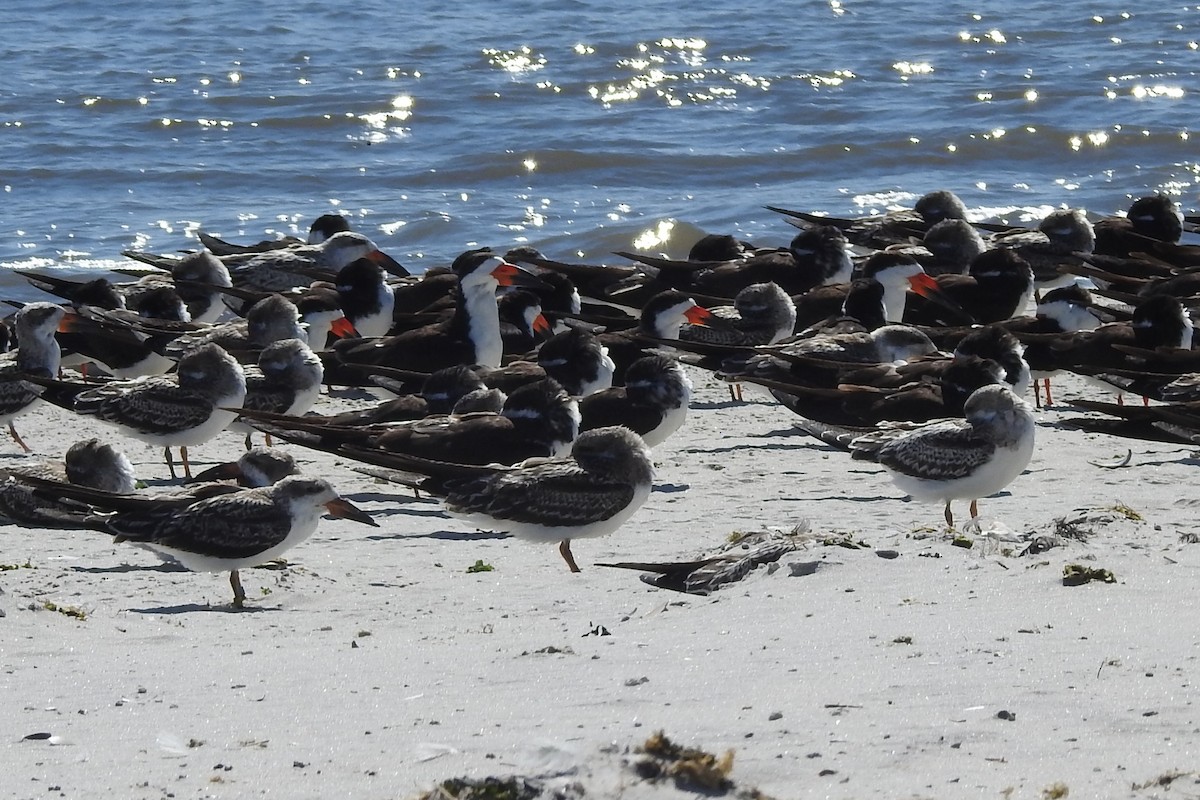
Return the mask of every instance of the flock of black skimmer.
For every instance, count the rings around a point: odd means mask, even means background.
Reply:
[[[953,500],[977,501],[1002,490],[1026,468],[1034,451],[1034,403],[1051,405],[1050,378],[1069,370],[1116,394],[1117,402],[1075,401],[1093,414],[1066,421],[1085,430],[1170,442],[1200,443],[1200,357],[1194,354],[1189,310],[1200,298],[1200,246],[1179,241],[1198,226],[1162,194],[1136,199],[1126,214],[1091,220],[1077,208],[1053,211],[1034,228],[971,221],[958,197],[944,189],[922,196],[913,209],[851,220],[770,207],[798,229],[787,248],[759,247],[730,235],[705,235],[683,260],[621,252],[611,264],[556,261],[531,248],[471,250],[416,277],[335,214],[314,221],[308,239],[237,245],[201,233],[202,250],[177,256],[132,252],[129,282],[67,280],[44,272],[24,276],[57,300],[17,305],[0,362],[0,410],[16,444],[28,451],[12,420],[42,403],[95,418],[136,439],[162,447],[173,480],[177,453],[186,481],[165,493],[137,490],[130,463],[115,446],[92,439],[74,444],[61,462],[26,461],[3,469],[0,512],[20,525],[97,529],[195,570],[229,572],[236,607],[246,600],[237,570],[274,559],[312,535],[323,513],[376,525],[323,478],[302,476],[285,450],[250,446],[252,433],[361,462],[367,471],[442,499],[445,513],[482,529],[557,544],[568,567],[578,572],[570,541],[615,532],[649,498],[654,477],[652,451],[685,423],[697,370],[723,378],[737,404],[744,384],[761,386],[796,417],[797,429],[882,466],[905,494],[944,504],[945,523],[953,529]],[[187,450],[229,429],[245,432],[247,452],[238,460],[193,476]],[[341,413],[318,413],[323,389],[367,388],[379,401]]]

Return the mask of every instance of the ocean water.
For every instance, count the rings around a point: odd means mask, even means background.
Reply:
[[[731,232],[764,244],[785,244],[793,231],[764,204],[853,216],[906,205],[931,188],[955,189],[978,218],[1038,219],[1055,206],[1083,207],[1096,216],[1124,211],[1138,195],[1162,190],[1196,214],[1200,149],[1191,137],[1200,82],[1200,5],[1095,3],[833,0],[788,5],[754,0],[692,8],[655,0],[635,4],[575,2],[389,2],[254,4],[225,0],[176,5],[133,0],[86,4],[64,0],[10,0],[0,41],[5,73],[0,95],[0,294],[35,297],[10,269],[28,267],[100,272],[124,264],[122,249],[170,251],[194,247],[197,228],[238,241],[304,232],[318,214],[337,210],[413,271],[445,263],[467,247],[531,244],[563,260],[605,261],[615,249],[683,252],[700,232]]]

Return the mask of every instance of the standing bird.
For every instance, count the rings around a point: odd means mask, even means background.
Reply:
[[[538,542],[559,542],[559,552],[572,572],[580,572],[569,547],[573,539],[600,536],[614,532],[631,517],[649,496],[654,473],[649,449],[640,437],[625,427],[613,426],[580,433],[570,456],[545,459],[532,459],[512,467],[494,465],[474,466],[410,459],[400,469],[429,476],[423,479],[397,479],[443,498],[447,514],[487,530],[507,532],[517,537]]]
[[[12,420],[34,408],[42,391],[21,376],[48,378],[56,377],[61,364],[61,352],[55,334],[66,313],[62,307],[47,302],[25,304],[16,314],[15,327],[17,338],[17,349],[0,355],[0,421],[7,422],[10,436],[27,453],[32,451],[16,432]]]
[[[1001,491],[1027,467],[1034,449],[1035,422],[1029,405],[1004,385],[994,384],[975,390],[965,405],[965,420],[953,419],[939,420],[914,427],[887,426],[851,440],[850,449],[855,458],[875,461],[885,468],[898,488],[919,500],[944,502],[946,523],[954,526],[951,504],[954,499],[969,499],[972,519],[978,516],[977,499]]]
[[[242,608],[246,597],[237,571],[271,561],[312,536],[323,513],[378,527],[368,514],[340,496],[327,480],[295,475],[267,487],[237,490],[198,500],[190,494],[163,496],[111,494],[72,485],[30,478],[31,483],[55,494],[91,505],[94,512],[87,520],[88,525],[114,535],[114,542],[134,542],[177,561],[191,571],[230,572],[234,608]]]
[[[36,379],[46,387],[46,400],[115,426],[125,434],[149,443],[163,446],[172,479],[176,476],[170,448],[179,445],[185,476],[192,477],[186,447],[204,443],[227,428],[237,416],[237,409],[242,407],[246,394],[246,381],[242,367],[218,345],[210,343],[197,347],[182,357],[175,373],[101,385]]]
[[[296,416],[300,416],[309,411],[318,399],[324,372],[321,360],[302,339],[283,339],[269,345],[260,352],[256,366],[244,368],[246,392],[242,408]],[[240,420],[234,422],[230,428],[246,433],[246,448],[250,449],[250,438],[253,428]]]

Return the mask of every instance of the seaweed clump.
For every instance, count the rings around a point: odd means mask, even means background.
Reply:
[[[506,778],[489,777],[481,779],[457,778],[445,780],[431,791],[420,796],[419,800],[537,800],[542,797],[551,800],[571,800],[580,796],[581,792],[567,792],[551,790],[540,780],[523,777],[510,777]]]
[[[658,731],[645,741],[640,751],[647,757],[636,762],[635,769],[640,778],[653,781],[673,779],[678,788],[686,790],[699,789],[724,792],[734,787],[728,776],[732,770],[734,754],[731,749],[720,757],[699,749],[684,747],[670,740],[663,731]]]

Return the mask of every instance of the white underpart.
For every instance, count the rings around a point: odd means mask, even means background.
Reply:
[[[853,270],[853,264],[850,251],[843,247],[841,259],[838,269],[828,278],[823,281],[823,285],[841,284],[850,282]]]
[[[322,311],[316,311],[306,314],[304,318],[304,324],[307,329],[304,339],[311,349],[318,351],[325,349],[333,322],[342,316],[342,311],[331,309]]]
[[[662,421],[656,428],[641,435],[646,445],[652,448],[663,442],[682,426],[686,420],[692,394],[692,383],[685,374],[684,379],[684,390],[681,396],[679,406],[666,411]]]
[[[386,336],[391,327],[394,314],[394,290],[390,285],[383,283],[379,287],[378,298],[380,305],[380,310],[361,318],[354,322],[356,330],[365,338]]]
[[[949,480],[930,480],[889,471],[896,486],[917,500],[946,502],[958,499],[973,500],[991,495],[1002,490],[1023,472],[1030,460],[1034,449],[1034,435],[1022,436],[1012,447],[999,447],[995,451],[992,458],[966,477]],[[1025,423],[1032,427],[1032,421]]]
[[[1086,307],[1063,301],[1054,301],[1039,305],[1037,309],[1038,314],[1054,320],[1063,331],[1072,332],[1084,330],[1093,330],[1099,326],[1100,322]]]
[[[595,380],[586,382],[581,386],[580,397],[585,397],[596,392],[605,390],[612,387],[616,367],[613,360],[609,355],[608,347],[601,346],[602,355]]]
[[[160,434],[142,432],[125,425],[115,424],[118,429],[131,436],[145,442],[166,447],[177,446],[194,446],[206,442],[225,430],[233,423],[237,416],[236,411],[222,411],[222,407],[240,408],[244,403],[246,392],[245,382],[239,368],[239,380],[237,389],[227,395],[216,399],[213,412],[205,422],[198,426],[189,429]]]
[[[486,272],[480,277],[478,272],[471,275],[461,286],[469,319],[468,335],[474,343],[476,352],[476,364],[494,369],[500,366],[503,352],[503,344],[500,334],[499,312],[495,294],[497,281]]]

